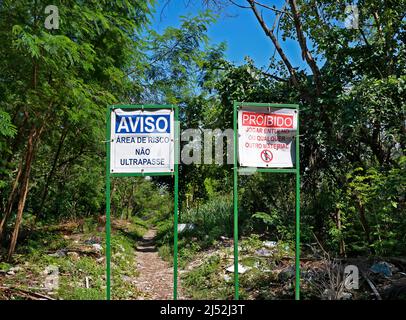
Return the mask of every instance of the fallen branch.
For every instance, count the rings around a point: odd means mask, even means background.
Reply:
[[[0,286],[0,290],[5,290],[16,291],[21,293],[25,296],[30,298],[34,300],[42,299],[43,300],[56,300],[56,299],[46,295],[35,292],[29,291],[18,287],[14,287],[10,286],[11,287]]]
[[[365,273],[366,272],[362,272],[363,275],[369,285],[374,293],[378,300],[382,300],[382,298],[379,293],[375,286],[372,282],[367,276]]]
[[[99,256],[103,253],[95,250],[93,247],[85,248],[81,247],[83,248],[69,248],[54,250],[50,251],[46,251],[47,254],[53,254],[59,252],[57,251],[63,252],[66,254],[68,254],[70,252],[75,252],[79,254],[97,256]]]

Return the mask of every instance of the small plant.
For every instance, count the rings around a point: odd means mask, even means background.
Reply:
[[[169,262],[172,261],[172,253],[171,246],[169,244],[165,244],[161,246],[160,246],[158,250],[159,256],[164,260]]]
[[[194,299],[231,299],[233,295],[233,283],[222,278],[222,266],[220,257],[216,255],[208,258],[203,264],[189,272],[183,277],[183,285],[188,295]]]
[[[11,264],[4,262],[0,262],[0,271],[7,272],[12,266]]]
[[[253,234],[248,237],[243,239],[241,242],[241,246],[243,251],[248,252],[253,252],[263,247],[263,243],[260,239],[260,235],[256,234]]]

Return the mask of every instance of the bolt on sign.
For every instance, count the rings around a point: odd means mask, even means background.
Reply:
[[[239,137],[238,148],[238,158],[240,166],[251,167],[259,167],[280,168],[293,167],[295,162],[295,145],[294,140],[297,129],[297,110],[282,108],[240,106],[238,113],[238,131]]]
[[[174,172],[174,111],[169,109],[164,109],[153,111],[135,110],[137,111],[124,111],[121,109],[115,109],[111,117],[111,146],[110,169],[110,173],[151,172]]]

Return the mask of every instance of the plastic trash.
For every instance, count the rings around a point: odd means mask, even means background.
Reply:
[[[183,224],[178,224],[178,233],[181,233],[187,231],[191,231],[195,229],[195,225],[193,224],[185,223],[181,223]]]
[[[277,242],[275,241],[265,241],[264,240],[263,245],[268,248],[273,248],[277,246]]]
[[[241,266],[243,265],[238,264],[238,273],[241,274],[245,273],[246,272],[252,268]],[[234,265],[229,266],[226,270],[227,271],[233,273],[234,273]]]
[[[272,251],[271,251],[267,249],[258,249],[260,250],[256,250],[255,253],[260,256],[267,257],[272,255]]]
[[[391,277],[392,275],[392,269],[390,264],[386,262],[382,261],[372,265],[370,269],[372,272],[382,274],[386,277]]]

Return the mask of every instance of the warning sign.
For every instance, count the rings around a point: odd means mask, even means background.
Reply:
[[[238,146],[238,157],[240,166],[255,167],[276,167],[281,168],[294,166],[295,152],[294,141],[297,125],[297,110],[284,108],[243,107],[238,110],[238,131],[239,135]]]
[[[170,172],[174,170],[174,110],[165,109],[154,111],[145,111],[141,110],[133,111],[124,111],[120,109],[115,109],[111,115],[111,146],[110,167],[111,173]]]

